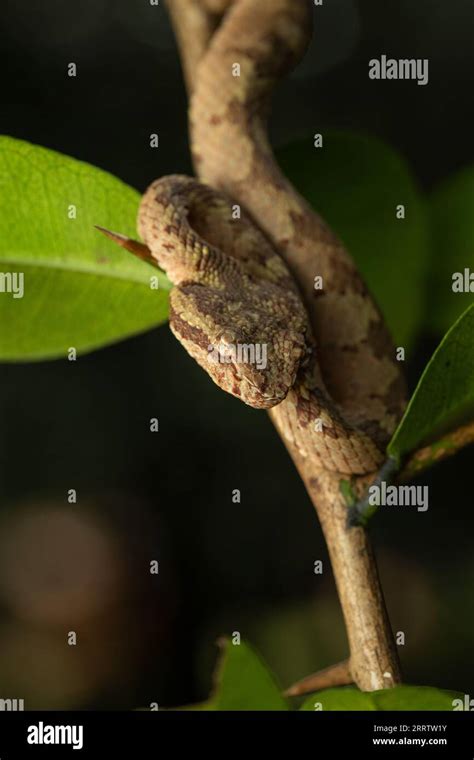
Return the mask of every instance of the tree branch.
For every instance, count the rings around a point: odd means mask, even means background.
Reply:
[[[349,642],[350,652],[349,666],[352,679],[362,691],[372,691],[392,687],[401,682],[400,665],[381,587],[376,563],[366,529],[360,526],[349,526],[348,507],[341,491],[341,475],[327,471],[315,470],[312,463],[300,455],[296,448],[285,441],[288,450],[302,478],[317,513],[326,541],[344,618]],[[371,476],[363,476],[356,487],[363,490]],[[272,410],[270,415],[275,423]]]
[[[400,682],[400,671],[397,654],[379,581],[376,564],[365,529],[348,525],[348,509],[340,489],[341,475],[316,468],[313,462],[303,459],[295,445],[286,443],[289,452],[305,484],[320,520],[327,544],[347,630],[350,648],[350,677],[362,690],[371,691],[393,686]],[[216,17],[208,12],[209,8],[221,11],[229,5],[229,0],[167,0],[170,10],[183,61],[188,90],[191,94],[194,87],[198,63],[206,50],[217,24]],[[355,480],[355,489],[361,494],[364,486],[375,474]],[[278,413],[269,413],[283,440],[287,440],[279,424]],[[302,274],[299,284],[306,279]]]

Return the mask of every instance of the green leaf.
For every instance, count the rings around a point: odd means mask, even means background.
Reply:
[[[430,275],[428,291],[427,326],[430,330],[438,334],[443,334],[473,300],[473,293],[453,293],[453,273],[464,273],[464,269],[470,267],[474,272],[474,166],[462,170],[441,184],[432,194],[429,203],[432,231],[432,260],[429,270]]]
[[[396,688],[377,692],[376,697],[377,710],[423,710],[440,711],[445,710],[452,711],[454,706],[453,701],[457,699],[463,699],[463,694],[454,691],[437,689],[432,687],[414,686],[402,686]]]
[[[296,142],[276,153],[282,168],[301,193],[339,235],[355,260],[369,287],[379,304],[398,344],[408,347],[415,337],[421,319],[428,251],[428,231],[425,207],[411,174],[403,159],[391,148],[376,138],[347,132],[325,131],[323,135],[323,148],[314,148],[311,142]],[[406,219],[397,219],[396,211],[399,204],[405,205]]]
[[[106,172],[56,152],[5,136],[0,136],[0,274],[18,273],[24,275],[24,295],[16,299],[11,292],[0,292],[0,360],[28,360],[66,356],[69,347],[85,352],[158,325],[167,318],[167,292],[171,285],[164,274],[137,259],[108,240],[94,228],[95,223],[136,238],[135,221],[140,196],[137,192]],[[150,276],[159,276],[159,289],[150,289]],[[76,207],[76,218],[68,218],[71,205]],[[0,285],[7,281],[0,277]]]
[[[442,690],[430,687],[416,686],[400,686],[390,689],[373,692],[361,692],[355,687],[343,687],[329,689],[314,693],[303,704],[300,709],[306,711],[324,710],[333,711],[397,711],[410,710],[453,711],[453,701],[457,699],[463,699],[463,695],[457,692]]]
[[[332,710],[369,711],[373,711],[377,709],[369,693],[361,692],[355,687],[342,687],[328,689],[316,692],[306,699],[299,710],[308,711]]]
[[[401,421],[387,449],[389,456],[400,462],[402,458],[425,444],[430,443],[474,419],[474,303],[458,320],[447,333],[436,350],[426,367]]]
[[[265,710],[280,711],[290,709],[287,701],[282,697],[280,689],[267,667],[249,644],[242,642],[238,645],[234,645],[226,638],[220,642],[221,652],[218,664],[214,676],[214,690],[208,702],[194,706],[188,709],[227,711],[234,710]]]

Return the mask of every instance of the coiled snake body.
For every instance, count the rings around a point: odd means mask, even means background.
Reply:
[[[299,61],[305,51],[311,32],[311,12],[308,0],[188,0],[192,3],[229,9],[193,73],[193,88],[190,113],[191,142],[195,168],[201,182],[178,175],[155,180],[143,197],[138,216],[138,229],[145,246],[121,239],[122,245],[159,263],[174,284],[170,297],[170,327],[177,338],[220,387],[255,407],[270,409],[273,420],[285,440],[305,458],[310,456],[316,467],[343,474],[373,473],[384,461],[383,449],[403,409],[404,388],[391,341],[380,314],[342,244],[283,176],[273,156],[264,127],[269,98],[276,81]],[[231,349],[239,345],[268,347],[266,366],[236,361]],[[216,346],[226,361],[209,361],[209,353]],[[314,277],[322,276],[323,290],[314,290]]]

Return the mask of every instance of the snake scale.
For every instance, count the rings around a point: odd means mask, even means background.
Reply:
[[[384,448],[404,408],[404,384],[383,318],[341,242],[289,183],[277,165],[268,140],[266,124],[270,97],[277,81],[290,71],[303,56],[311,36],[312,12],[309,0],[188,0],[194,8],[200,4],[208,10],[223,15],[193,73],[194,83],[190,107],[191,150],[198,180],[178,175],[157,179],[144,194],[138,214],[138,230],[144,244],[110,235],[124,246],[164,268],[174,286],[170,295],[170,326],[176,338],[219,386],[255,408],[266,408],[286,442],[305,458],[310,457],[316,469],[354,475],[374,472],[384,461]],[[237,346],[266,346],[266,366],[235,360]],[[208,353],[216,345],[227,360],[210,362]],[[322,276],[323,289],[315,290],[314,280]]]

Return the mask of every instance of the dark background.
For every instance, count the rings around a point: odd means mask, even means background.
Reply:
[[[248,408],[215,387],[164,327],[71,362],[0,365],[1,456],[0,615],[0,697],[25,698],[28,707],[134,707],[155,701],[164,706],[186,703],[206,696],[217,634],[238,631],[260,650],[284,684],[344,657],[348,648],[323,538],[305,491],[266,415]],[[30,0],[26,3],[3,0],[1,18],[2,101],[0,131],[68,154],[108,170],[141,191],[157,175],[190,171],[186,132],[186,99],[173,35],[163,3],[152,8],[146,0]],[[274,145],[329,127],[362,129],[382,137],[405,156],[424,190],[472,160],[471,113],[474,5],[468,0],[326,0],[318,10],[315,40],[304,63],[278,90],[271,122]],[[472,692],[474,688],[474,640],[472,539],[474,523],[469,479],[473,451],[465,451],[423,478],[430,486],[430,511],[387,511],[373,520],[372,532],[394,630],[406,632],[406,644],[400,650],[406,681]],[[367,61],[384,53],[395,58],[429,58],[430,84],[372,82],[367,75]],[[438,336],[421,335],[415,364],[407,368],[412,387]],[[160,132],[160,151],[149,151],[149,133]],[[160,419],[160,432],[152,436],[147,426],[154,415]],[[148,573],[150,559],[161,561],[158,579]],[[76,79],[67,77],[67,64],[73,60],[79,69]],[[323,577],[313,574],[314,560],[324,559]],[[69,488],[77,488],[78,504],[66,502]],[[77,647],[67,646],[68,631],[77,631]],[[241,504],[231,503],[234,488],[241,489]]]

